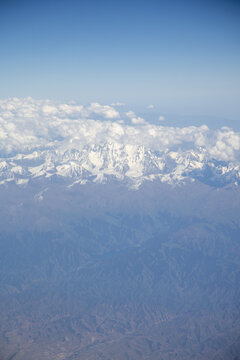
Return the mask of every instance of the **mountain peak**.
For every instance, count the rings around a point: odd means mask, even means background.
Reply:
[[[73,147],[66,149],[41,150],[26,154],[18,154],[15,156],[4,159],[0,162],[0,174],[1,184],[11,181],[15,181],[19,185],[26,184],[29,179],[33,179],[41,177],[49,178],[54,176],[71,179],[72,183],[84,184],[91,181],[103,183],[111,179],[115,179],[119,181],[126,181],[132,186],[140,186],[143,181],[151,181],[155,180],[175,184],[183,182],[187,180],[194,181],[197,179],[204,182],[209,181],[213,184],[236,183],[240,182],[240,166],[231,162],[224,162],[209,158],[204,149],[194,150],[178,151],[166,150],[161,152],[152,150],[143,145],[124,144],[120,144],[116,142],[106,142],[101,145],[97,144],[86,145],[79,149]]]

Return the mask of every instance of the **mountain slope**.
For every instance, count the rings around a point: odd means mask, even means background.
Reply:
[[[4,201],[1,210],[0,268],[1,272],[1,347],[3,360],[60,359],[167,359],[224,359],[235,360],[239,346],[239,276],[240,270],[239,255],[240,251],[239,238],[240,233],[239,188],[230,186],[216,189],[201,183],[195,183],[174,187],[159,182],[142,184],[138,191],[132,190],[120,183],[96,184],[67,188],[65,183],[48,183],[44,182],[34,182],[23,188],[12,183],[6,188],[0,187],[0,195]]]
[[[29,180],[41,177],[49,178],[56,177],[70,179],[72,184],[77,183],[84,184],[90,181],[102,183],[107,182],[113,179],[120,181],[128,182],[130,186],[138,187],[146,180],[158,180],[169,183],[180,183],[197,179],[215,186],[221,186],[231,183],[239,184],[240,180],[240,167],[237,163],[218,161],[209,158],[208,154],[202,149],[195,151],[191,150],[183,152],[166,151],[162,152],[152,151],[143,146],[129,145],[121,145],[117,143],[108,143],[103,145],[86,145],[81,150],[73,149],[65,149],[42,151],[35,151],[26,155],[20,154],[13,157],[2,159],[0,163],[0,183],[3,184],[13,181],[20,185],[26,184]]]

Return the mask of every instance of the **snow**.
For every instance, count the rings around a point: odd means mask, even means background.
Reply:
[[[17,154],[5,160],[4,158],[0,159],[0,184],[13,181],[18,185],[27,184],[30,178],[44,177],[48,178],[54,175],[61,177],[70,179],[72,182],[72,186],[77,184],[83,185],[90,181],[98,183],[104,183],[113,178],[119,181],[126,181],[131,188],[138,189],[144,181],[152,181],[156,180],[172,184],[182,183],[187,179],[194,182],[194,174],[201,175],[207,167],[212,170],[211,179],[222,177],[226,178],[228,182],[231,178],[233,183],[240,183],[240,166],[238,162],[217,162],[214,158],[210,158],[205,149],[201,147],[197,149],[172,151],[167,149],[163,152],[156,152],[142,145],[130,144],[121,144],[117,142],[110,141],[102,144],[88,144],[78,148],[64,146],[58,148],[39,151],[28,152],[26,155],[22,154]]]

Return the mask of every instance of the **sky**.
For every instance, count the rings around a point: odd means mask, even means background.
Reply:
[[[63,101],[73,100],[83,104],[95,101],[105,104],[121,102],[140,108],[146,108],[149,104],[161,108],[162,113],[170,113],[182,116],[203,116],[218,117],[239,121],[240,115],[240,1],[213,1],[159,0],[99,1],[51,0],[32,1],[0,0],[0,98],[18,97],[22,98],[30,96],[36,99],[47,99]]]

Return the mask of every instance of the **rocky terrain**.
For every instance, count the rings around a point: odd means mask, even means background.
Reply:
[[[108,359],[167,359],[209,359],[238,360],[240,352],[239,274],[240,196],[239,188],[234,185],[217,188],[198,182],[175,186],[161,183],[160,181],[146,182],[136,191],[119,182],[104,184],[93,183],[71,186],[71,181],[56,182],[40,178],[22,188],[11,182],[0,187],[0,195],[2,200],[1,215],[0,269],[1,273],[1,360]]]

